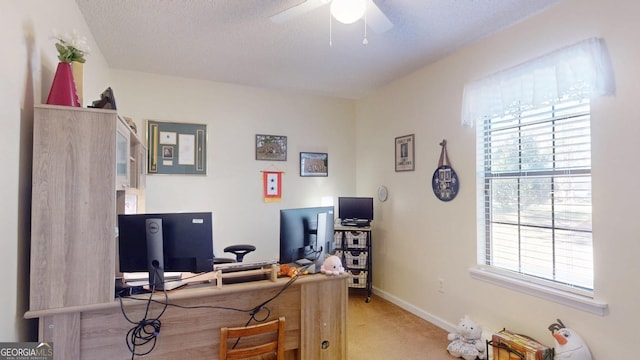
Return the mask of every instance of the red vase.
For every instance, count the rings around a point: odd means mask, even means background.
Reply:
[[[81,107],[81,105],[79,101],[76,87],[72,72],[71,63],[61,62],[58,65],[46,104]]]

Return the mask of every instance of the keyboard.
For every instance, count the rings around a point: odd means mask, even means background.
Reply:
[[[247,261],[230,263],[214,264],[214,270],[216,271],[220,270],[224,273],[229,272],[241,271],[258,269],[270,265],[277,264],[278,260],[262,260],[258,261]]]

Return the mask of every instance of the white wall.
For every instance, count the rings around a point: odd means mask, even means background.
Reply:
[[[52,37],[54,27],[61,32],[71,32],[74,28],[89,38],[89,45],[94,49],[85,68],[85,93],[98,95],[107,82],[108,71],[105,61],[94,43],[82,16],[74,0],[59,0],[55,1],[29,0],[24,1],[0,0],[0,47],[2,51],[2,65],[0,69],[0,112],[0,142],[4,149],[3,165],[0,174],[0,196],[3,205],[0,209],[0,226],[2,230],[0,260],[0,271],[3,275],[3,289],[0,301],[0,341],[15,341],[33,337],[34,321],[26,322],[22,318],[28,306],[28,263],[30,234],[31,172],[33,105],[46,101],[57,63],[57,54]]]
[[[217,256],[233,256],[222,252],[223,248],[231,244],[247,243],[255,245],[258,249],[246,258],[256,260],[279,257],[279,210],[284,208],[321,206],[325,197],[337,204],[337,195],[352,195],[355,188],[355,144],[352,137],[355,108],[352,101],[280,92],[233,85],[124,71],[113,71],[113,87],[119,113],[137,120],[139,134],[144,138],[146,120],[154,120],[206,124],[208,135],[208,163],[207,176],[181,175],[147,175],[147,212],[210,211],[214,212],[214,248]],[[255,161],[255,134],[287,135],[288,148],[287,161]],[[329,177],[299,177],[299,155],[300,151],[328,153]],[[262,196],[262,170],[285,171],[282,180],[282,201],[278,203],[265,203]]]
[[[358,159],[357,190],[359,194],[374,194],[379,183],[389,187],[389,201],[376,204],[376,230],[374,236],[374,284],[376,291],[422,316],[446,327],[456,323],[462,315],[469,314],[483,325],[498,330],[504,327],[531,335],[548,344],[554,344],[546,327],[558,318],[582,334],[590,346],[596,360],[632,358],[626,346],[637,342],[638,304],[640,300],[640,283],[636,278],[640,273],[640,242],[638,238],[636,205],[640,199],[636,158],[640,126],[637,107],[640,85],[637,68],[640,54],[640,24],[637,20],[640,4],[623,0],[607,1],[566,0],[561,4],[383,88],[359,103],[357,111]],[[464,84],[556,49],[593,36],[603,37],[609,49],[616,77],[617,96],[598,99],[592,103],[594,238],[595,264],[595,297],[609,304],[609,313],[602,317],[471,279],[467,270],[476,263],[475,162],[475,130],[460,126],[461,99]],[[447,139],[450,159],[461,181],[460,193],[456,199],[448,203],[438,201],[431,190],[430,179],[438,163],[441,139]],[[416,133],[416,172],[395,173],[393,166],[393,137]],[[438,293],[438,278],[444,279],[444,293]]]

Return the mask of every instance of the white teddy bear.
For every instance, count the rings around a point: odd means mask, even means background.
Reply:
[[[466,360],[485,359],[485,345],[482,340],[482,328],[466,315],[459,321],[457,327],[458,333],[449,333],[447,339],[451,341],[446,350],[453,356],[462,358]]]

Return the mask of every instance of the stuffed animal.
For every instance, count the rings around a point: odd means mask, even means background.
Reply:
[[[573,360],[592,360],[592,356],[588,347],[581,337],[573,330],[565,327],[561,320],[557,319],[558,322],[552,324],[547,328],[551,331],[555,344],[554,351],[555,355],[554,360],[560,360],[570,359]]]
[[[474,321],[466,315],[459,321],[457,328],[458,333],[449,333],[447,338],[451,341],[446,350],[453,356],[462,358],[466,360],[485,359],[485,345],[482,340],[482,328]]]
[[[328,275],[338,275],[345,272],[345,270],[339,257],[334,255],[331,255],[325,259],[321,268],[321,272]]]

